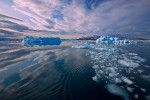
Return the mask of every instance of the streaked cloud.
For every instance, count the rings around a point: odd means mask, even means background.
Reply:
[[[7,13],[10,8],[14,11],[14,14],[11,13],[10,15],[16,18],[20,18],[20,16],[22,16],[21,20],[22,19],[28,23],[28,26],[34,30],[41,31],[49,31],[50,33],[69,34],[81,33],[82,34],[84,33],[89,34],[97,34],[102,35],[106,34],[109,35],[114,34],[125,35],[123,34],[130,35],[139,35],[148,34],[150,29],[150,5],[150,1],[148,0],[12,0],[12,4],[8,4],[3,0],[3,2],[0,2],[0,5],[3,5],[2,7],[2,11],[0,11],[0,13],[3,12]],[[4,4],[8,6],[7,10],[5,7],[4,7]],[[19,13],[19,16],[15,15]]]

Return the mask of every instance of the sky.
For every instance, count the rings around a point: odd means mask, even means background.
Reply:
[[[15,23],[19,25],[24,25],[22,26],[26,29],[16,29],[16,31],[24,33],[40,35],[53,35],[62,37],[63,36],[69,38],[78,37],[86,35],[111,35],[135,37],[150,37],[150,0],[0,0],[0,14],[15,18],[24,21],[20,23],[24,23],[25,24],[21,24],[13,20],[13,23]],[[2,27],[8,30],[9,27],[5,24],[5,27]],[[1,21],[0,25],[2,26],[5,23]]]

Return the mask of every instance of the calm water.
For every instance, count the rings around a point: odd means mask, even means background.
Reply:
[[[110,84],[114,84],[123,88],[130,88],[125,90],[130,100],[136,99],[143,100],[147,98],[149,100],[150,90],[150,77],[148,77],[150,69],[150,43],[141,43],[128,46],[119,46],[117,47],[123,50],[119,55],[126,53],[136,53],[142,59],[146,59],[142,62],[136,62],[141,65],[137,68],[131,70],[136,72],[134,73],[126,73],[127,71],[123,67],[120,69],[118,68],[120,76],[116,76],[112,78],[110,77],[104,80],[107,75],[104,70],[103,77],[92,78],[96,75],[98,76],[96,71],[93,67],[93,65],[97,64],[97,61],[101,61],[100,58],[93,60],[91,52],[101,53],[105,54],[104,51],[98,51],[94,48],[88,49],[79,49],[71,48],[71,46],[77,44],[77,42],[69,42],[64,42],[58,46],[46,46],[24,47],[22,43],[14,43],[12,42],[7,44],[2,42],[0,46],[0,100],[110,100],[110,98],[114,100],[122,100],[127,98],[111,92],[108,88]],[[132,80],[133,84],[116,83],[112,80],[121,76],[125,75],[128,79]],[[112,53],[110,59],[116,57]],[[126,91],[134,88],[134,91]],[[124,58],[119,58],[120,56],[116,59],[118,60]],[[111,63],[108,59],[107,64]],[[140,76],[145,75],[146,77]],[[99,68],[98,70],[103,70]],[[101,64],[97,65],[100,66]],[[115,89],[118,90],[118,88]]]

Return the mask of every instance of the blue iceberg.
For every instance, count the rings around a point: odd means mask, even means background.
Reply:
[[[61,43],[62,42],[60,38],[56,37],[35,37],[29,36],[25,36],[23,40],[24,44],[24,46],[30,46],[31,47],[36,45],[40,46],[51,45],[60,45]]]
[[[132,44],[136,43],[136,41],[124,39],[125,40],[122,40],[117,37],[103,36],[102,36],[96,40],[96,43],[103,44],[118,44],[123,45]]]

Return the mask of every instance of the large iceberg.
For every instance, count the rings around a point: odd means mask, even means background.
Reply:
[[[29,36],[25,36],[23,40],[24,46],[32,46],[36,45],[40,46],[47,45],[60,45],[61,43],[61,39],[57,37],[35,37]]]
[[[103,36],[102,36],[96,40],[96,43],[103,44],[122,44],[123,45],[136,43],[136,41],[124,39],[125,40],[122,40],[117,37]]]

